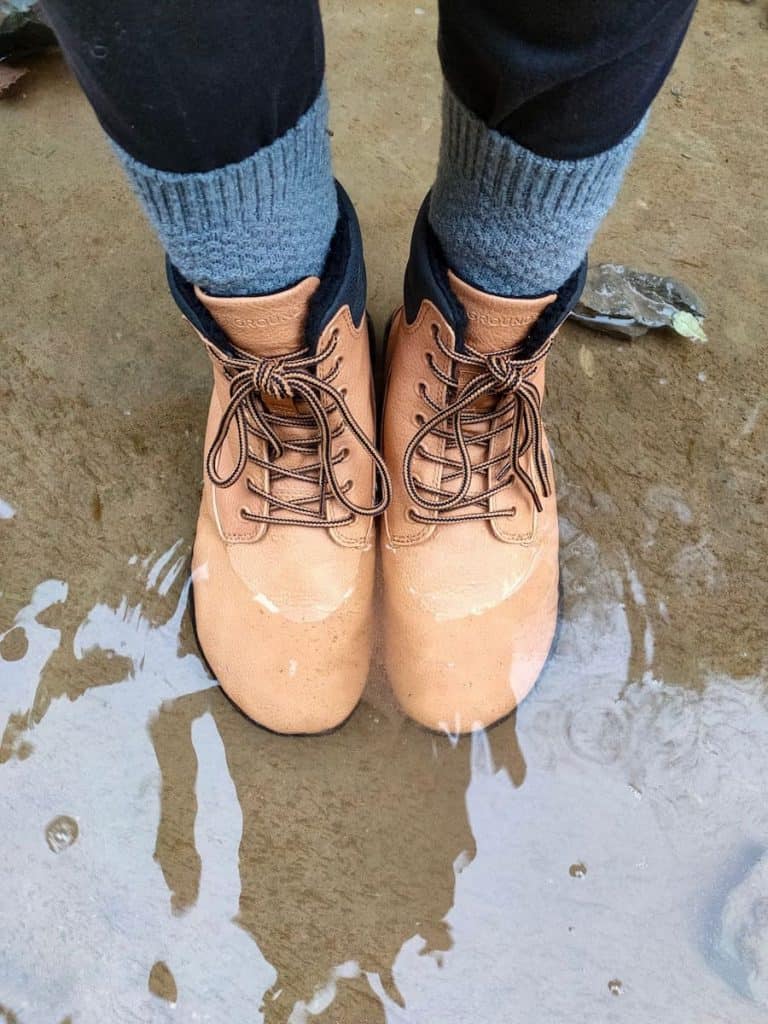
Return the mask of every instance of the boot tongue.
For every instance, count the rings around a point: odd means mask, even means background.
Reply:
[[[466,342],[473,350],[483,353],[508,350],[521,342],[544,311],[557,297],[555,293],[535,298],[505,298],[486,293],[465,283],[448,269],[449,283],[454,294],[463,305],[467,315]]]
[[[319,277],[308,277],[289,289],[265,296],[227,298],[211,296],[196,287],[195,294],[235,346],[248,354],[256,356],[272,356],[292,354],[304,346],[304,331],[311,299],[320,284]]]

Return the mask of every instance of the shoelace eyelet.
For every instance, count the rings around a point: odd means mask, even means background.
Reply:
[[[316,500],[320,509],[311,508],[304,498],[293,501],[272,500],[268,487],[264,491],[246,475],[245,483],[265,504],[264,511],[253,511],[246,506],[240,506],[239,517],[244,520],[267,523],[274,521],[287,525],[306,525],[324,528],[353,521],[355,515],[375,516],[386,507],[391,497],[391,481],[387,468],[375,446],[346,404],[347,388],[336,390],[316,370],[333,352],[333,344],[318,353],[308,355],[307,350],[283,357],[226,356],[210,347],[229,384],[229,401],[225,408],[215,437],[206,455],[206,472],[214,487],[229,488],[242,478],[249,459],[270,469],[275,460],[274,479],[292,478],[310,485],[325,483]],[[355,483],[350,479],[342,486],[335,476],[334,467],[338,462],[329,443],[347,430],[373,463],[377,480],[381,485],[380,495],[372,505],[358,505],[346,496]],[[292,416],[285,412],[270,410],[263,397],[295,397],[305,403],[307,409]],[[227,475],[219,471],[217,462],[230,434],[234,430],[238,449],[236,465]],[[297,452],[302,459],[309,458],[315,444],[319,464],[306,468],[281,467],[276,462],[288,452]],[[325,502],[333,495],[349,514],[341,520],[330,520],[324,513]],[[304,438],[280,437],[279,430],[295,425],[303,432],[315,426],[316,433]],[[251,451],[248,440],[251,434],[261,437],[267,446],[266,454],[262,456]],[[347,459],[352,452],[344,445],[341,458]],[[333,414],[340,418],[335,426],[329,420]],[[336,342],[340,333],[336,330],[331,339]]]
[[[511,471],[528,490],[537,509],[542,509],[540,490],[544,498],[551,494],[546,455],[542,448],[541,395],[531,378],[551,347],[552,338],[546,339],[536,352],[522,359],[505,352],[487,356],[470,348],[460,354],[441,338],[439,324],[431,322],[434,343],[452,367],[459,363],[458,371],[443,372],[429,351],[424,356],[433,373],[447,389],[441,402],[430,399],[427,381],[418,381],[415,389],[421,400],[435,412],[435,416],[413,415],[417,430],[405,452],[403,471],[408,496],[419,506],[436,514],[449,511],[452,523],[486,517],[475,513],[461,514],[473,506],[487,501],[487,517],[517,514],[517,508],[493,510],[490,506],[491,497],[499,488],[487,488],[481,492],[471,490],[471,474],[487,465],[475,466],[469,451],[474,444],[488,443],[504,430],[511,430]],[[425,488],[413,469],[414,456],[425,457],[426,448],[422,443],[424,433],[431,430],[446,446],[446,451],[457,449],[453,458],[438,459],[447,469],[444,480],[460,481],[453,494],[443,486]],[[512,399],[503,409],[508,421],[494,426],[499,410],[482,407],[475,413],[472,405],[485,395],[511,393]],[[528,474],[518,460],[530,450],[533,458],[532,476]],[[477,370],[474,377],[460,384],[462,365]],[[491,423],[482,440],[473,425],[489,419]],[[425,518],[411,505],[407,515],[420,523]]]

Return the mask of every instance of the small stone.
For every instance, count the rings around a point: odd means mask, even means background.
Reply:
[[[586,376],[590,379],[594,378],[595,372],[595,364],[593,352],[585,345],[581,345],[579,352],[579,362],[582,370]]]

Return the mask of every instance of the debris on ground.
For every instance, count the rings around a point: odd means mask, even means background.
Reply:
[[[571,315],[578,322],[595,330],[630,338],[640,337],[651,329],[670,328],[681,336],[698,343],[704,343],[708,340],[702,325],[706,312],[702,300],[686,285],[673,278],[656,275],[618,264],[604,263],[590,268],[585,287],[579,302]]]
[[[15,66],[5,63],[0,63],[0,98],[28,72],[28,68],[24,67]]]
[[[10,61],[18,62],[45,51],[56,44],[56,38],[50,27],[45,22],[39,7],[35,0],[0,0],[0,62]],[[14,70],[24,73],[25,69],[16,67]]]

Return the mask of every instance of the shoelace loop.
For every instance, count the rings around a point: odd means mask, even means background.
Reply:
[[[422,388],[422,396],[435,414],[424,421],[411,440],[404,455],[404,481],[410,500],[431,515],[412,510],[415,521],[432,523],[438,515],[441,521],[455,522],[516,515],[516,508],[490,509],[490,498],[519,478],[540,513],[543,508],[542,497],[550,497],[551,486],[545,453],[541,409],[541,396],[532,378],[551,346],[554,338],[549,338],[531,355],[522,359],[514,351],[483,354],[468,347],[463,353],[450,350],[441,336],[438,324],[433,324],[433,336],[440,350],[450,361],[450,365],[466,366],[477,372],[461,389],[453,377],[443,372],[432,358],[428,361],[435,376],[455,397],[444,405],[437,403]],[[416,454],[443,467],[442,487],[431,487],[419,480],[412,467]],[[471,448],[481,446],[485,450],[494,437],[510,432],[509,450],[473,463]],[[481,492],[470,494],[474,473],[487,471],[490,480],[495,469],[495,480]],[[489,394],[499,394],[499,399],[493,410],[472,411],[470,407]],[[431,435],[445,442],[445,455],[435,455],[423,443]],[[520,461],[531,450],[534,475],[528,473]],[[456,489],[447,490],[444,485],[459,480]],[[481,511],[468,511],[475,505],[481,505]],[[454,451],[458,453],[458,459],[449,456]]]
[[[336,351],[337,339],[335,334],[323,350],[311,355],[306,348],[292,355],[271,357],[245,354],[227,355],[211,347],[211,351],[229,381],[229,399],[206,458],[206,469],[212,484],[222,488],[231,487],[240,479],[250,461],[269,472],[272,480],[291,479],[312,484],[313,494],[286,501],[248,480],[249,490],[267,502],[268,512],[258,513],[243,509],[244,517],[253,521],[274,524],[325,527],[348,525],[357,516],[376,516],[386,508],[391,498],[391,481],[384,461],[348,407],[344,392],[333,385],[342,365],[340,356],[324,380],[316,370]],[[352,483],[341,484],[336,473],[336,466],[350,454],[346,446],[334,455],[333,443],[346,429],[373,463],[380,492],[380,499],[370,506],[356,504],[348,494]],[[218,471],[221,455],[233,424],[237,433],[237,456],[233,469],[227,474]],[[289,450],[308,457],[317,452],[318,460],[296,469],[275,465]],[[268,409],[265,399],[290,399],[306,407],[307,412],[279,413]],[[264,460],[251,451],[248,442],[249,433],[266,441],[268,457]],[[285,439],[278,433],[280,428],[316,429],[316,433],[302,438]],[[333,518],[327,514],[327,501],[332,495],[346,511],[342,518]],[[335,428],[330,420],[335,412],[341,422]],[[271,515],[273,507],[289,514],[280,516]]]

